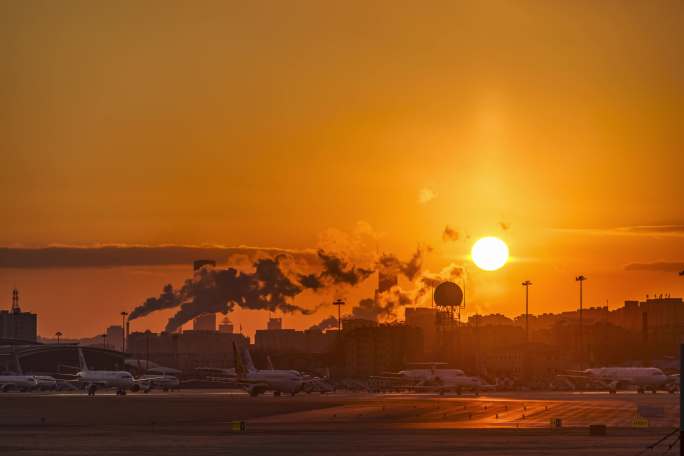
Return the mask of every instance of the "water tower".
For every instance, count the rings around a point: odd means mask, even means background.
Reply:
[[[459,343],[454,336],[458,336],[457,329],[460,323],[460,318],[463,301],[463,291],[458,285],[452,282],[443,282],[434,289],[433,299],[437,310],[436,315],[436,323],[437,343],[440,354],[446,360],[452,360],[453,346]]]

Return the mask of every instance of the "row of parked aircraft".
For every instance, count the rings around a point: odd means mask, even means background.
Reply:
[[[260,370],[256,368],[246,346],[233,342],[233,350],[235,367],[231,369],[220,369],[206,368],[200,369],[206,373],[218,374],[210,379],[215,382],[236,385],[246,390],[252,397],[270,391],[276,395],[287,394],[294,395],[300,392],[318,392],[325,393],[333,390],[332,386],[324,379],[304,374],[296,370],[275,369],[269,357],[267,358],[268,368]]]
[[[129,372],[124,370],[93,370],[88,367],[82,350],[78,348],[79,370],[68,379],[57,379],[51,376],[33,375],[0,375],[0,391],[4,392],[12,390],[24,391],[70,389],[77,389],[81,386],[91,397],[99,389],[115,389],[118,395],[125,395],[127,391],[137,391],[142,389],[147,392],[156,386],[165,389],[172,389],[179,386],[179,381],[177,377],[172,375],[146,375],[136,378]]]
[[[84,388],[89,395],[94,395],[98,389],[115,389],[118,395],[125,395],[127,391],[150,391],[154,386],[166,390],[178,388],[180,380],[174,375],[146,375],[136,378],[129,372],[124,370],[111,371],[90,369],[87,365],[82,350],[78,348],[80,370],[69,379],[58,379],[48,376],[26,375],[0,375],[0,391],[17,390],[22,391]],[[216,375],[209,377],[210,381],[238,386],[254,396],[270,391],[276,395],[287,394],[295,395],[299,392],[328,392],[334,390],[327,378],[314,377],[295,370],[274,369],[269,357],[267,369],[260,370],[256,369],[247,347],[241,344],[233,343],[235,367],[230,369],[200,368],[202,372]],[[444,363],[422,363],[421,367],[388,373],[370,378],[379,390],[395,388],[408,389],[413,391],[441,393],[469,391],[478,394],[482,391],[495,389],[497,385],[488,384],[479,377],[469,376],[459,369],[443,368]],[[651,367],[605,367],[574,371],[557,376],[570,381],[577,380],[598,385],[613,394],[619,389],[633,387],[639,392],[664,390],[674,393],[679,387],[679,374],[667,375],[660,369]]]

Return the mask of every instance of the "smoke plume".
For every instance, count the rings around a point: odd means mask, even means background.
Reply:
[[[180,303],[178,295],[174,292],[171,284],[167,284],[158,298],[152,297],[148,298],[142,305],[135,308],[129,315],[129,320],[133,320],[147,315],[154,311],[177,307]]]
[[[311,314],[318,309],[309,309],[293,304],[292,299],[306,289],[316,291],[331,286],[355,285],[364,280],[375,271],[369,269],[361,268],[347,262],[335,255],[319,250],[317,255],[323,270],[317,274],[286,270],[287,266],[298,268],[300,264],[291,265],[287,255],[279,255],[274,258],[259,258],[253,264],[255,272],[246,272],[232,267],[225,269],[203,268],[198,271],[177,290],[170,285],[165,286],[159,297],[151,297],[132,311],[129,319],[133,320],[147,315],[158,310],[180,307],[176,314],[170,318],[166,326],[166,331],[170,332],[174,331],[190,320],[204,313],[228,313],[238,306],[243,308],[268,310],[272,312],[279,310],[285,313],[299,312],[305,314]]]
[[[330,316],[325,318],[318,323],[313,325],[308,329],[312,330],[316,330],[323,331],[327,329],[337,327],[338,323],[338,319],[334,316]]]
[[[421,273],[423,262],[423,252],[419,247],[408,262],[402,262],[399,258],[392,254],[384,254],[377,260],[377,266],[384,274],[391,275],[395,275],[403,274],[408,280],[413,281]]]
[[[446,225],[442,234],[442,240],[445,242],[451,241],[455,241],[459,240],[459,232],[457,231],[453,228],[448,225],[447,226]]]

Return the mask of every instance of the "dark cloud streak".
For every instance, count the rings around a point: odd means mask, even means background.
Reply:
[[[260,257],[274,257],[280,254],[287,254],[301,257],[309,261],[315,261],[316,255],[314,251],[294,251],[285,249],[242,246],[234,247],[169,246],[96,246],[94,247],[64,247],[24,248],[4,247],[0,248],[0,268],[68,268],[89,267],[93,268],[106,267],[178,265],[183,264],[191,265],[193,261],[199,258],[210,258],[222,263],[237,255],[253,259]]]

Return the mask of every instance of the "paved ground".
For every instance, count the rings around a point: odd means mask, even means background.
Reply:
[[[102,395],[92,398],[79,394],[0,394],[0,455],[36,455],[40,454],[81,455],[163,454],[168,455],[213,454],[413,454],[444,454],[451,453],[489,455],[595,454],[632,455],[677,427],[679,416],[679,396],[664,394],[652,395],[622,394],[497,394],[477,398],[469,397],[396,394],[383,395],[363,394],[299,395],[295,397],[249,397],[243,394],[225,391],[186,391],[175,393],[130,394],[125,397]],[[639,405],[663,412],[661,416],[650,418],[650,428],[641,429],[631,428]],[[587,427],[591,424],[606,424],[608,428],[607,436],[590,436]],[[232,432],[230,423],[233,419],[247,422],[247,432]],[[563,419],[563,429],[550,429],[550,418]],[[669,452],[676,455],[678,445]]]

